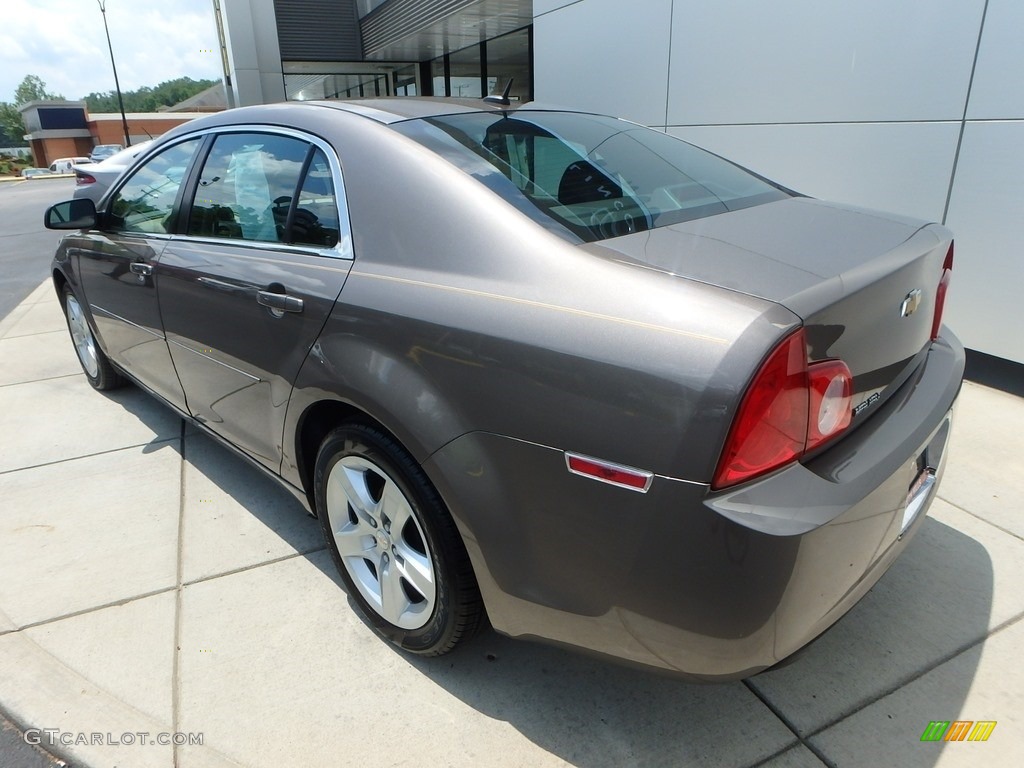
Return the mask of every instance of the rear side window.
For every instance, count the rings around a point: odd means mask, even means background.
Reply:
[[[582,241],[595,241],[787,198],[791,194],[734,164],[666,134],[613,118],[572,113],[519,111],[511,114],[479,113],[460,114],[403,122],[393,127],[459,166],[524,212],[551,229],[571,232]]]
[[[303,180],[294,212],[290,218],[290,241],[296,244],[306,244],[331,249],[339,243],[340,227],[337,202],[330,164],[324,152],[317,147],[312,157]]]
[[[267,242],[285,242],[287,218],[311,145],[299,139],[271,134],[241,133],[218,134],[201,170],[189,219],[188,235]]]
[[[120,231],[158,234],[169,233],[173,225],[172,216],[178,192],[188,166],[200,143],[200,139],[193,139],[175,145],[150,158],[132,173],[130,177],[112,199],[109,207],[111,226]]]

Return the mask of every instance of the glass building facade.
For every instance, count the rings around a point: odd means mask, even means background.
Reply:
[[[532,48],[532,2],[528,0],[240,0],[251,5],[253,23],[267,23],[267,15],[260,15],[258,6],[272,3],[274,32],[279,48],[285,99],[292,100],[360,98],[382,96],[442,96],[477,98],[503,91],[511,79],[510,98],[526,102],[533,98]]]

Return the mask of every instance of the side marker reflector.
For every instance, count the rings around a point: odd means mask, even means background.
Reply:
[[[646,493],[653,480],[653,473],[591,457],[565,452],[565,458],[568,471],[572,473],[631,490]]]

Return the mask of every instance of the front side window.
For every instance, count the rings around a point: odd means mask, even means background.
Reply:
[[[109,207],[110,223],[113,228],[120,231],[159,234],[169,233],[173,224],[172,220],[176,198],[187,169],[201,139],[193,139],[175,145],[146,160],[130,177],[112,199]]]
[[[271,134],[241,133],[224,133],[217,136],[201,170],[189,218],[188,235],[237,239],[266,242],[285,242],[288,216],[311,144],[296,138]]]
[[[788,198],[790,194],[734,164],[666,134],[612,118],[572,113],[519,111],[511,114],[471,113],[408,121],[392,126],[454,163],[543,225],[585,241],[595,241]]]

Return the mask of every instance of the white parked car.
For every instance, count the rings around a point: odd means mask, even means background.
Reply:
[[[73,166],[90,162],[88,157],[80,156],[55,159],[50,165],[49,170],[56,174],[69,174],[73,172]]]

